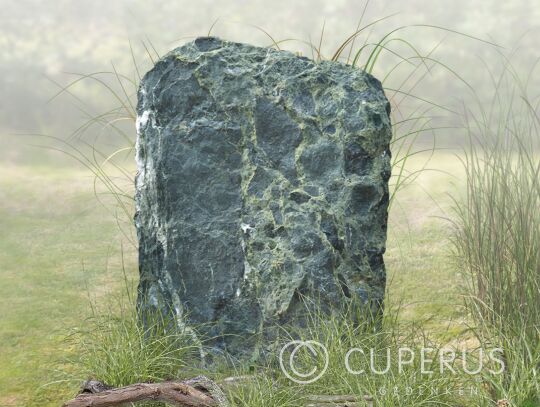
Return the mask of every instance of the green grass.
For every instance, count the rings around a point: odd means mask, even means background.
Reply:
[[[79,352],[75,357],[72,363],[78,367],[79,375],[85,373],[111,386],[118,387],[145,381],[161,381],[177,377],[180,371],[186,368],[186,363],[191,360],[196,360],[199,353],[199,346],[191,340],[191,335],[170,328],[170,322],[161,315],[146,315],[147,326],[140,325],[140,315],[137,314],[134,301],[126,299],[109,303],[118,310],[112,314],[104,310],[99,310],[86,320],[84,325],[77,329],[69,339]]]
[[[118,230],[114,220],[96,202],[92,191],[93,179],[88,172],[74,168],[18,167],[2,165],[0,179],[0,273],[2,282],[0,289],[0,405],[31,405],[29,400],[39,394],[34,405],[58,405],[59,395],[49,395],[37,388],[49,382],[54,375],[52,371],[71,350],[63,340],[68,333],[67,328],[78,326],[88,315],[88,293],[98,301],[116,291],[121,284]],[[136,258],[126,245],[129,266],[133,267]],[[63,394],[73,393],[71,388]]]
[[[294,336],[304,340],[314,340],[324,345],[327,350],[329,362],[327,372],[318,380],[302,387],[303,394],[315,394],[334,395],[353,394],[360,399],[365,395],[375,397],[378,406],[403,406],[448,405],[457,398],[455,394],[448,394],[442,389],[453,389],[465,383],[462,379],[440,372],[436,352],[432,352],[424,368],[434,373],[422,375],[419,356],[422,348],[437,348],[437,344],[429,338],[429,334],[416,324],[411,324],[399,320],[399,308],[386,307],[384,318],[380,321],[374,321],[359,307],[353,305],[330,317],[324,314],[312,313],[307,328],[293,331]],[[398,367],[399,348],[409,348],[416,356],[412,364]],[[312,355],[307,351],[297,354],[299,371],[308,371],[313,365]],[[344,361],[346,355],[352,349],[361,349],[364,353],[357,351],[349,359],[351,369],[365,372],[360,374],[353,374],[348,370]],[[386,372],[379,375],[371,371]],[[284,342],[290,340],[285,337]]]
[[[475,322],[475,332],[480,343],[487,346],[492,344],[503,349],[508,372],[502,377],[485,379],[487,391],[495,399],[508,399],[513,406],[540,405],[540,304],[540,162],[537,153],[540,142],[540,120],[535,109],[535,99],[531,98],[526,85],[522,85],[509,62],[500,77],[494,77],[494,101],[478,114],[469,114],[470,146],[464,159],[466,169],[467,199],[455,201],[455,229],[452,238],[455,263],[466,273],[466,305]]]
[[[452,203],[451,196],[464,190],[460,158],[453,153],[440,151],[436,153],[426,171],[422,172],[413,184],[406,187],[402,190],[390,214],[387,247],[385,260],[389,274],[387,296],[391,304],[402,304],[401,318],[410,322],[422,320],[441,336],[441,340],[452,338],[463,329],[463,313],[460,287],[462,278],[450,260],[448,249],[448,238],[451,232],[450,224],[444,219],[448,216]],[[408,166],[411,171],[424,166],[426,158],[422,154],[410,159]]]

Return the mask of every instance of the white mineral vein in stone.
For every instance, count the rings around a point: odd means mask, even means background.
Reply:
[[[248,262],[246,261],[244,261],[244,280],[248,280],[249,275],[251,272],[252,271],[250,266]]]
[[[244,234],[245,233],[246,233],[251,230],[254,230],[254,228],[248,224],[241,223],[243,224],[241,224],[241,228]]]
[[[136,121],[136,127],[137,133],[139,133],[141,128],[145,126],[147,124],[150,112],[147,110],[143,112],[142,115],[138,115]]]

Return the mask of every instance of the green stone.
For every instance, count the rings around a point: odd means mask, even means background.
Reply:
[[[165,55],[143,79],[139,91],[137,133],[136,225],[139,239],[140,263],[139,305],[173,313],[176,323],[183,327],[198,327],[211,338],[213,347],[239,355],[256,353],[271,336],[272,329],[279,324],[301,324],[305,298],[311,298],[328,313],[355,299],[375,310],[382,310],[386,278],[383,257],[386,242],[391,129],[389,104],[379,81],[363,71],[338,62],[316,62],[292,53],[210,38],[200,38]]]

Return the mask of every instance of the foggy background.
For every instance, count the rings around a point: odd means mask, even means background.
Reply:
[[[84,106],[85,111],[97,115],[119,104],[94,80],[82,82],[52,100],[61,88],[77,78],[76,74],[87,74],[115,69],[137,81],[131,49],[141,75],[152,66],[143,42],[153,56],[163,54],[193,37],[206,35],[215,21],[212,34],[226,39],[262,45],[271,45],[271,41],[257,26],[265,30],[276,40],[292,38],[318,44],[324,23],[323,54],[328,58],[341,42],[355,31],[365,5],[364,1],[338,0],[211,1],[109,0],[78,1],[74,0],[0,0],[0,157],[4,162],[29,164],[70,162],[63,156],[31,145],[52,143],[49,139],[24,134],[41,134],[65,139],[87,120],[78,107]],[[517,51],[511,60],[525,78],[540,55],[538,41],[540,14],[540,5],[537,1],[499,0],[391,0],[370,2],[363,20],[364,25],[383,17],[398,14],[374,26],[371,36],[373,42],[393,29],[403,25],[424,24],[440,26],[499,44],[503,47],[499,49],[481,42],[447,32],[421,27],[412,27],[399,32],[397,36],[411,42],[425,54],[443,40],[433,55],[472,84],[480,100],[488,102],[493,91],[486,68],[496,71],[502,66],[500,52],[508,56],[515,47]],[[460,106],[473,102],[469,90],[446,70],[436,66],[415,90],[416,94],[446,106]],[[389,60],[378,65],[376,72],[380,79],[397,62]],[[284,43],[283,48],[310,54],[306,47],[297,41]],[[531,93],[538,95],[538,75],[534,74],[531,83]],[[99,142],[113,147],[119,142],[104,135]],[[134,133],[132,123],[125,123],[126,131]],[[126,90],[132,95],[134,88]]]

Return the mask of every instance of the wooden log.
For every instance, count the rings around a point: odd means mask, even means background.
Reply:
[[[140,383],[113,389],[109,389],[104,385],[96,385],[100,382],[93,381],[92,387],[98,392],[88,391],[83,387],[83,392],[73,399],[64,404],[63,407],[110,407],[119,406],[127,403],[131,403],[143,401],[159,401],[168,403],[174,406],[183,407],[228,407],[225,395],[217,385],[205,377],[201,376],[187,381],[174,381],[158,383]]]
[[[140,383],[114,389],[98,381],[92,380],[85,382],[81,389],[81,393],[76,398],[65,403],[62,407],[111,407],[143,401],[160,401],[181,407],[228,407],[229,404],[224,393],[219,385],[202,375],[193,379],[182,381],[174,381],[159,383]],[[351,395],[308,395],[305,401],[304,407],[373,407],[373,398],[369,396],[358,397]],[[222,387],[236,387],[248,384],[254,380],[255,376],[240,376],[223,379],[220,383]]]

